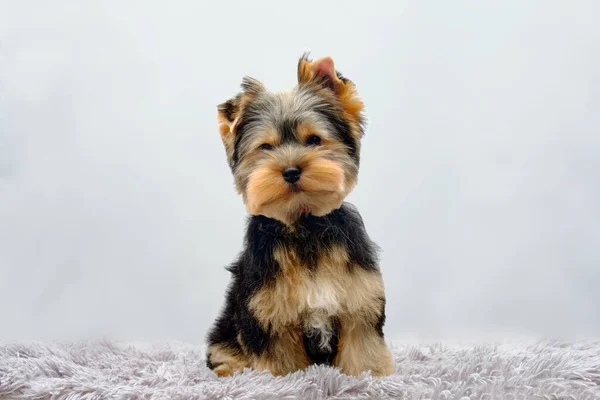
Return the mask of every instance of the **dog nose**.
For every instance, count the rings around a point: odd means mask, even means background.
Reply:
[[[283,170],[282,174],[284,178],[285,181],[291,184],[297,182],[300,178],[301,173],[301,169],[298,167],[288,167]]]

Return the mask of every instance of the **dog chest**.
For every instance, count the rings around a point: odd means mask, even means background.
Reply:
[[[334,248],[320,258],[316,268],[310,269],[298,262],[298,258],[290,251],[275,253],[276,258],[280,267],[280,271],[273,281],[258,290],[252,297],[248,306],[262,325],[275,330],[285,329],[291,325],[310,327],[323,331],[327,330],[333,317],[340,317],[347,314],[379,314],[381,310],[381,302],[384,296],[381,276],[378,271],[366,270],[358,266],[349,267],[348,254],[342,249]]]

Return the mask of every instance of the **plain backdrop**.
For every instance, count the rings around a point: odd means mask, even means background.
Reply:
[[[246,212],[236,194],[216,125],[216,105],[237,93],[243,75],[259,78],[272,90],[286,90],[296,84],[296,60],[308,49],[314,57],[333,56],[338,69],[354,81],[366,103],[369,126],[364,140],[359,185],[348,199],[360,208],[370,235],[382,248],[382,267],[388,298],[387,338],[537,335],[600,335],[600,23],[599,1],[435,1],[431,2],[329,1],[54,1],[0,0],[0,340],[68,339],[106,336],[126,340],[179,340],[200,344],[220,307],[229,276],[224,268],[241,249]]]

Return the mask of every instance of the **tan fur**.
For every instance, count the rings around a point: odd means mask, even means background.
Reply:
[[[234,148],[234,143],[235,137],[233,133],[232,135],[231,128],[232,122],[227,119],[222,112],[218,111],[217,116],[220,135],[225,148],[228,161],[231,166],[233,156]]]
[[[343,80],[338,77],[333,60],[329,57],[324,57],[320,59],[312,62],[305,60],[301,60],[298,69],[298,83],[311,83],[320,75],[327,75],[333,84],[334,91],[344,110],[344,116],[349,120],[355,123],[363,123],[362,111],[364,110],[364,104],[357,94],[356,88],[353,82],[347,79]],[[357,135],[358,130],[353,130],[353,134]]]
[[[249,353],[239,333],[237,339],[244,353],[236,351],[222,345],[211,345],[208,350],[208,356],[211,362],[215,365],[214,372],[219,376],[230,376],[234,373],[243,371],[244,368],[252,368],[258,370],[265,370],[270,372],[274,375],[283,375],[304,368],[310,364],[304,348],[301,330],[298,328],[291,328],[289,329],[280,331],[270,342],[267,350],[258,356]]]
[[[344,163],[344,159],[332,160],[324,157],[329,154],[344,154],[344,144],[316,124],[308,120],[299,124],[297,131],[301,140],[306,140],[311,134],[317,134],[323,141],[319,148],[307,147],[304,151],[292,150],[286,151],[285,147],[276,151],[266,151],[260,149],[261,144],[280,145],[280,135],[272,128],[267,126],[263,129],[253,131],[252,138],[243,150],[244,156],[237,168],[237,176],[242,178],[236,180],[237,191],[242,194],[247,211],[254,215],[260,214],[277,219],[288,224],[293,223],[303,209],[308,208],[314,216],[324,215],[339,207],[344,199],[356,184],[356,167],[352,162]],[[303,176],[298,185],[299,191],[291,191],[289,186],[283,179],[281,171],[288,166],[300,166],[303,170]]]
[[[246,356],[243,354],[219,344],[209,346],[208,351],[208,358],[215,366],[214,372],[219,376],[230,376],[235,372],[242,371],[246,368],[250,367]]]
[[[348,254],[344,248],[336,246],[320,257],[316,270],[312,274],[307,266],[301,265],[294,251],[287,249],[277,249],[274,254],[282,270],[273,284],[262,288],[253,296],[249,304],[249,308],[264,328],[270,328],[277,332],[284,331],[291,326],[301,324],[314,313],[326,313],[324,315],[341,317],[349,315],[375,322],[381,313],[384,289],[380,273],[375,271],[368,271],[358,267],[348,270]]]
[[[348,254],[344,248],[336,246],[320,257],[316,271],[311,274],[306,266],[301,265],[294,251],[287,249],[277,249],[274,254],[283,271],[272,285],[261,289],[251,298],[249,308],[265,329],[272,329],[276,336],[287,335],[297,327],[309,324],[315,319],[334,316],[340,318],[341,324],[340,341],[334,365],[339,366],[345,374],[356,375],[371,369],[375,375],[387,375],[393,372],[391,354],[384,341],[376,331],[375,324],[382,311],[384,289],[381,275],[375,271],[368,271],[358,267],[348,269]],[[281,370],[276,364],[270,364],[272,358],[267,357],[267,361],[258,362],[268,370],[272,367]],[[292,349],[288,349],[294,360],[301,360]]]
[[[315,150],[296,157],[293,163],[280,158],[270,157],[258,163],[258,164],[249,176],[245,198],[246,207],[248,212],[255,215],[262,214],[290,224],[295,221],[304,207],[308,208],[313,215],[324,215],[339,207],[347,194],[354,187],[354,181],[350,178],[350,185],[346,185],[346,174],[340,164],[318,156],[319,152]],[[281,170],[290,165],[297,165],[303,169],[303,174],[298,186],[300,191],[292,191],[281,175]],[[321,152],[328,151],[322,148]]]
[[[228,161],[229,165],[233,165],[233,158],[235,137],[234,128],[234,120],[229,120],[225,114],[220,109],[217,113],[217,117],[219,130],[222,142],[225,148]],[[234,115],[237,115],[239,112],[239,99],[237,98],[229,101],[236,102],[236,110]]]
[[[305,310],[305,304],[296,300],[307,296],[307,290],[306,285],[310,277],[306,268],[300,264],[295,252],[289,251],[279,248],[274,251],[274,258],[279,264],[282,271],[278,276],[274,284],[262,288],[250,299],[249,308],[265,329],[271,329],[275,332],[283,332],[291,326],[299,326],[300,318]]]
[[[214,371],[221,376],[227,376],[246,367],[269,371],[275,375],[283,375],[308,366],[310,362],[306,354],[302,338],[302,328],[322,319],[334,316],[340,318],[341,326],[338,354],[332,363],[348,375],[357,375],[369,369],[376,375],[386,375],[394,372],[391,355],[384,341],[376,331],[374,325],[381,313],[384,290],[381,275],[375,271],[368,271],[358,267],[348,269],[349,258],[346,250],[337,245],[319,258],[318,265],[314,273],[301,263],[295,252],[284,248],[277,249],[274,254],[282,270],[272,285],[261,288],[250,300],[249,308],[264,328],[272,333],[272,339],[267,350],[258,356],[248,354],[240,334],[238,341],[245,354],[236,353],[225,347],[218,345],[210,346],[209,353],[210,361],[218,365]]]
[[[249,144],[250,149],[246,150],[245,154],[255,153],[253,154],[261,154],[262,150],[258,147],[263,144],[269,144],[273,146],[278,146],[281,140],[280,136],[275,129],[270,127],[267,127],[259,132],[254,132],[253,136],[253,140],[250,141]]]
[[[357,376],[370,369],[375,376],[385,376],[394,373],[394,366],[391,353],[386,344],[383,338],[379,336],[373,326],[362,318],[346,315],[341,321],[341,326],[340,339],[338,347],[338,352],[333,362],[333,365],[341,368],[342,372],[347,375]]]
[[[225,147],[229,164],[232,165],[234,148],[235,136],[237,126],[243,114],[244,109],[249,102],[251,102],[258,92],[258,87],[263,88],[262,85],[258,81],[252,80],[253,84],[261,86],[256,86],[254,90],[246,90],[226,102],[219,105],[217,113],[217,120],[222,141]],[[224,111],[227,109],[232,109],[231,115],[229,115]],[[245,78],[244,82],[248,82],[251,78]]]
[[[305,351],[301,330],[297,328],[291,328],[280,332],[272,338],[267,351],[258,356],[252,356],[252,368],[259,370],[265,370],[274,375],[284,375],[307,367],[310,363]]]
[[[332,142],[332,140],[329,136],[326,130],[321,129],[321,127],[316,124],[309,121],[302,121],[296,128],[296,132],[299,138],[302,142],[306,142],[306,141],[311,135],[315,135],[319,136],[322,140],[324,144],[328,144]]]

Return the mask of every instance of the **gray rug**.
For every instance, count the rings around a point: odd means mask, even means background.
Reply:
[[[465,346],[436,344],[399,346],[394,349],[396,374],[379,380],[366,374],[357,378],[347,377],[332,368],[314,366],[286,377],[275,378],[267,374],[248,371],[231,378],[218,378],[204,366],[204,349],[180,344],[144,347],[103,342],[68,344],[8,344],[0,346],[0,399],[239,399],[508,399],[600,399],[600,342],[582,341],[571,343],[545,341],[532,344],[513,344]]]

